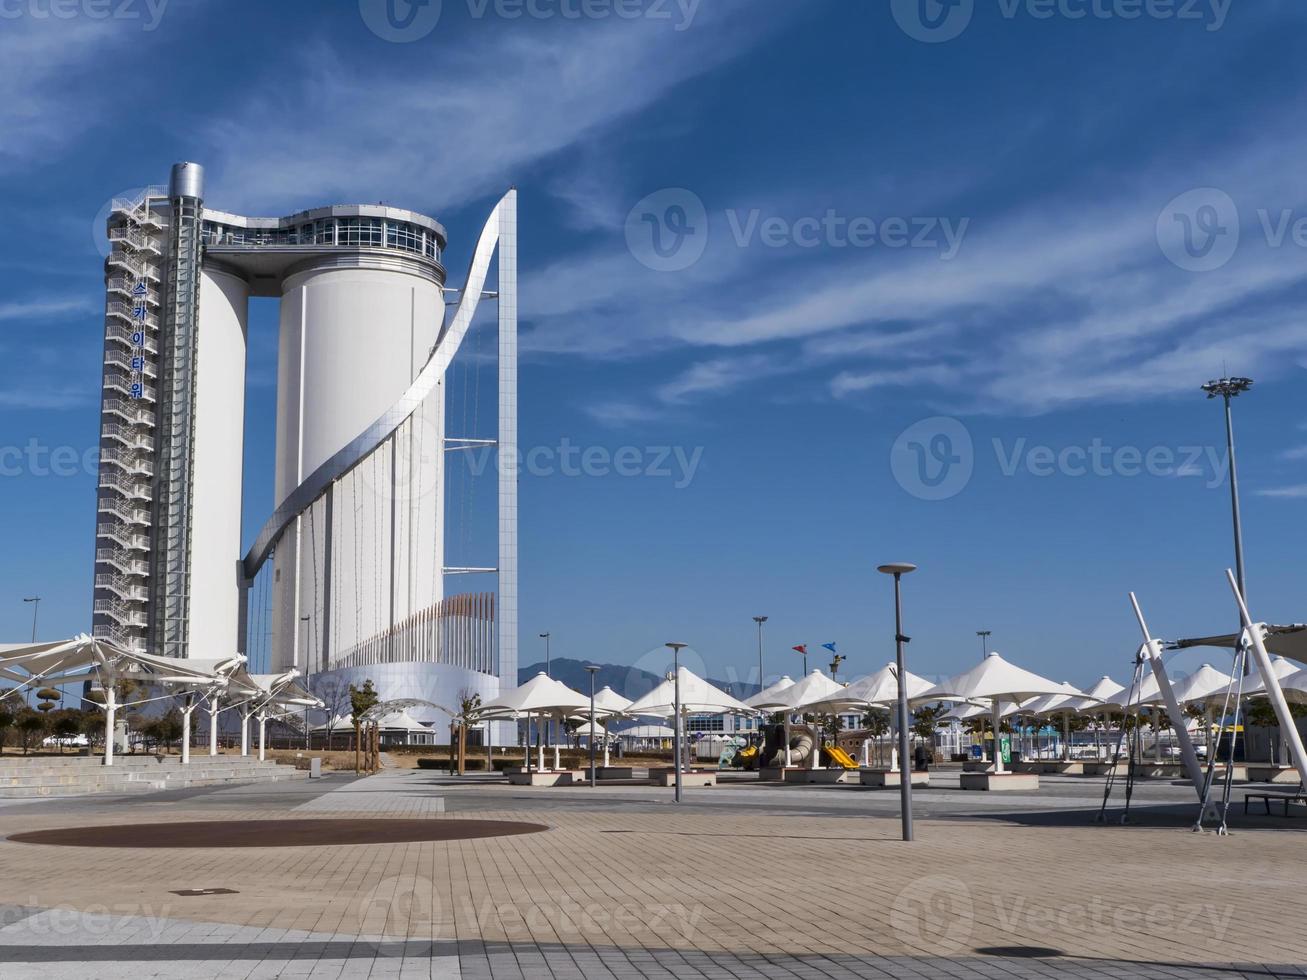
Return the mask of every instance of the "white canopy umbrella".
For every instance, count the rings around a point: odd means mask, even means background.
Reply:
[[[1307,703],[1307,669],[1298,669],[1279,678],[1281,688],[1287,701],[1297,703]],[[1245,692],[1253,696],[1266,697],[1265,686],[1258,681],[1258,686],[1252,690],[1245,688]]]
[[[824,699],[844,690],[844,686],[828,677],[819,668],[815,668],[799,681],[773,694],[768,700],[769,710],[779,710],[784,712],[784,721],[785,766],[791,766],[790,744],[790,733],[791,715],[801,710],[805,712],[811,710],[806,705],[811,701]],[[810,759],[810,768],[817,768],[820,754],[819,740],[814,732],[813,744]]]
[[[1230,687],[1232,677],[1208,664],[1202,664],[1195,672],[1173,683],[1173,689],[1177,702],[1181,704],[1195,703],[1206,706],[1210,702],[1224,700]]]
[[[975,667],[938,685],[924,696],[936,699],[984,700],[990,703],[994,736],[994,760],[996,774],[1004,772],[1002,756],[999,746],[999,733],[1003,703],[1019,703],[1044,695],[1067,694],[1062,685],[1012,664],[993,651]]]
[[[588,697],[547,676],[543,671],[523,684],[482,705],[482,716],[488,718],[527,718],[526,767],[529,768],[530,719],[532,715],[560,717],[590,709]],[[545,770],[543,740],[539,748],[538,769]],[[559,748],[555,744],[555,768],[559,768]]]
[[[862,678],[827,695],[814,697],[797,706],[804,712],[829,713],[840,713],[851,709],[885,705],[897,703],[898,693],[897,667],[891,662],[875,673]],[[905,670],[909,703],[920,703],[924,701],[922,695],[934,688],[931,682]]]
[[[1062,759],[1070,761],[1070,716],[1077,713],[1079,703],[1090,700],[1084,692],[1068,682],[1063,681],[1064,694],[1044,695],[1022,703],[1017,712],[1024,716],[1049,719],[1060,717],[1062,721]]]
[[[777,700],[777,696],[794,685],[794,681],[787,675],[783,675],[780,679],[745,700],[745,704],[754,708],[766,710],[778,710],[783,706],[783,702]]]
[[[682,665],[679,669],[680,702],[682,714],[754,714],[753,708],[714,686]],[[652,690],[629,705],[625,713],[635,716],[671,717],[675,712],[674,704],[675,688],[673,680],[665,680]]]
[[[596,717],[602,718],[626,715],[633,701],[617,693],[610,686],[606,686],[595,694],[594,705]],[[588,718],[588,704],[586,714]]]
[[[596,724],[592,726],[588,721],[578,727],[573,734],[577,736],[594,737],[602,738],[607,736],[607,728],[602,724]]]
[[[1281,656],[1276,656],[1271,659],[1273,671],[1283,688],[1285,679],[1297,673],[1304,673],[1303,668],[1295,662]],[[1264,680],[1256,673],[1247,679],[1242,691],[1246,695],[1264,695],[1266,691]],[[1289,693],[1286,689],[1286,697],[1289,697]]]
[[[1123,692],[1125,688],[1113,680],[1110,676],[1105,674],[1087,690],[1082,698],[1072,700],[1069,705],[1074,710],[1080,713],[1086,713],[1093,714],[1102,711],[1105,703],[1114,696]]]

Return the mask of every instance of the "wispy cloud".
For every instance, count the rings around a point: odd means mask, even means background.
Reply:
[[[1256,495],[1271,498],[1294,499],[1307,499],[1307,483],[1280,487],[1259,489],[1255,491]]]
[[[95,303],[88,299],[68,299],[64,300],[37,300],[0,303],[0,321],[46,318],[68,313],[80,313],[92,311],[95,307]]]
[[[674,32],[660,22],[571,21],[533,32],[477,31],[442,47],[440,58],[413,61],[407,69],[380,77],[356,67],[358,53],[339,51],[324,42],[301,50],[297,71],[281,63],[271,68],[277,84],[264,86],[239,111],[208,127],[213,197],[231,207],[254,210],[334,200],[374,200],[380,195],[417,206],[456,206],[524,179],[536,161],[574,147],[605,127],[661,99],[677,85],[714,69],[781,25],[770,19],[735,16],[743,6],[725,1],[699,11],[692,31]],[[391,51],[397,61],[409,53]]]
[[[59,387],[36,384],[30,385],[0,389],[0,407],[24,410],[62,410],[83,408],[94,403],[99,393],[82,387]]]
[[[1286,449],[1280,453],[1280,458],[1287,461],[1307,460],[1307,445]]]

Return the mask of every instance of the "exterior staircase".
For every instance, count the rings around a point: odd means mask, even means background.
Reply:
[[[116,755],[112,766],[105,767],[101,756],[34,757],[0,755],[0,798],[67,797],[94,794],[144,793],[181,788],[259,783],[307,778],[308,772],[269,761],[260,762],[256,756],[210,755],[192,751],[190,765],[183,766],[179,756],[157,756],[150,754]]]

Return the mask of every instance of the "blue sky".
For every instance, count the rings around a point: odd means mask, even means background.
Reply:
[[[889,582],[873,571],[885,559],[920,563],[905,585],[911,660],[921,674],[951,674],[979,655],[975,629],[993,629],[992,645],[1028,668],[1083,684],[1108,671],[1123,681],[1138,636],[1124,594],[1138,590],[1159,635],[1228,630],[1233,610],[1222,574],[1231,554],[1220,411],[1197,387],[1224,370],[1258,379],[1236,408],[1254,614],[1271,621],[1307,620],[1302,559],[1307,501],[1307,330],[1301,313],[1307,264],[1301,5],[1010,0],[945,8],[917,3],[576,1],[446,0],[436,8],[396,7],[391,29],[382,2],[84,2],[50,13],[49,0],[21,0],[0,20],[0,174],[10,230],[0,243],[0,437],[7,560],[0,570],[0,637],[23,640],[39,592],[43,637],[89,628],[95,479],[79,461],[97,444],[102,290],[97,234],[109,198],[165,177],[173,160],[204,162],[212,207],[274,215],[325,203],[383,201],[437,215],[451,232],[446,264],[457,285],[483,217],[507,185],[521,188],[522,447],[600,449],[641,476],[529,474],[522,483],[523,663],[540,653],[537,632],[552,631],[556,655],[656,666],[664,639],[689,641],[714,676],[745,675],[756,661],[752,614],[767,613],[768,673],[799,666],[791,644],[837,640],[854,674],[877,668],[892,654]],[[252,319],[246,496],[247,539],[270,510],[274,312],[257,303]],[[492,484],[486,479],[454,502],[453,559],[487,563]],[[475,391],[475,345],[461,358],[451,400]],[[494,415],[451,406],[451,422],[487,435]]]

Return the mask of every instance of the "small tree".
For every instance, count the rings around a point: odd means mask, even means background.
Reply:
[[[352,684],[349,687],[349,699],[351,710],[351,720],[354,726],[355,736],[356,775],[360,775],[362,770],[361,753],[361,731],[364,715],[379,703],[379,697],[370,678],[366,679],[363,687],[359,688]]]
[[[933,747],[934,736],[939,727],[941,718],[946,712],[946,708],[941,705],[926,705],[917,709],[912,715],[911,733],[917,738],[926,742],[928,747]]]
[[[480,717],[482,703],[480,694],[465,688],[460,693],[459,712],[455,719],[457,726],[457,744],[458,772],[460,776],[466,773],[466,765],[467,733],[469,728],[477,723]]]
[[[46,719],[41,713],[27,709],[19,714],[16,724],[21,736],[24,755],[28,754],[32,739],[45,730],[46,724]]]
[[[15,724],[16,718],[15,712],[4,702],[0,702],[0,754],[3,753],[4,740],[8,730]]]
[[[78,734],[82,729],[84,713],[75,709],[62,709],[49,716],[49,720],[51,733],[60,740],[59,745],[59,750],[62,754],[64,741]]]

